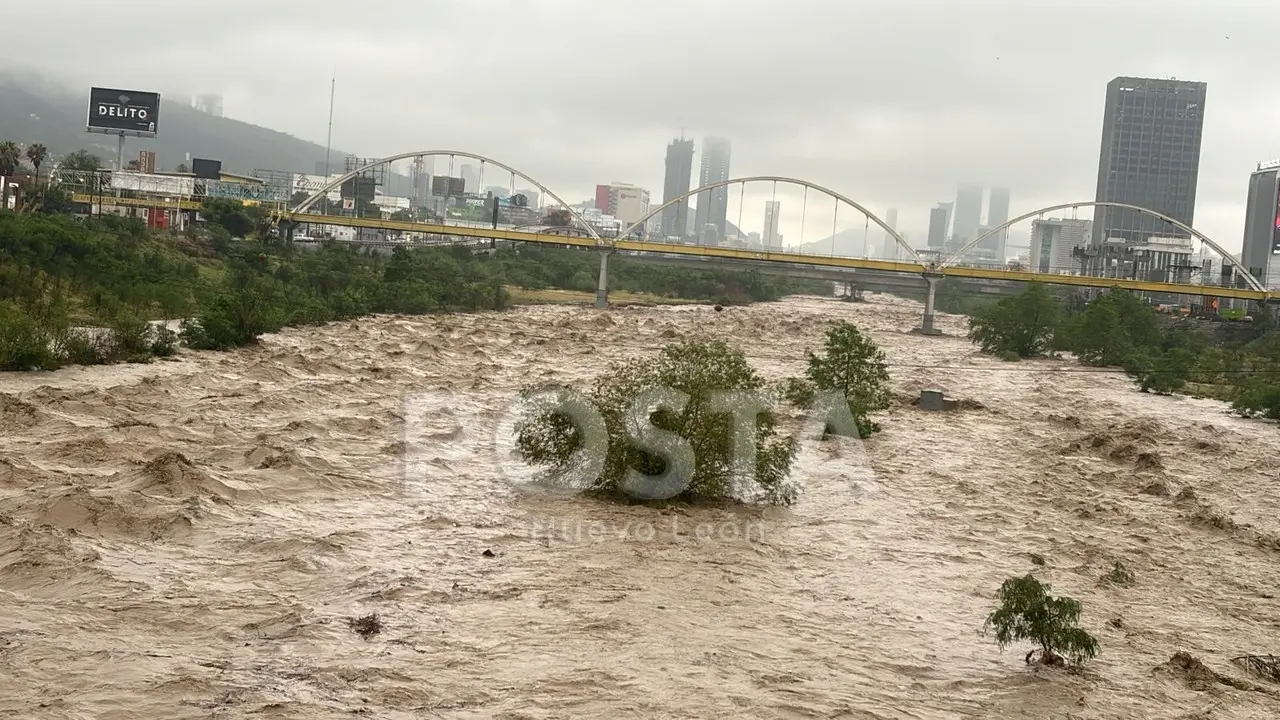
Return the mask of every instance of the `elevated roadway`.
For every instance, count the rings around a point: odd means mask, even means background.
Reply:
[[[795,265],[846,271],[873,271],[913,275],[925,278],[931,290],[937,278],[950,277],[995,281],[1031,282],[1080,287],[1119,288],[1148,293],[1243,299],[1264,302],[1270,300],[1270,293],[1242,288],[1068,275],[976,267],[928,265],[912,262],[779,252],[766,252],[730,247],[673,244],[621,238],[600,240],[591,237],[488,227],[475,227],[370,218],[359,218],[287,212],[281,212],[278,219],[292,223],[384,230],[389,232],[524,242],[546,245],[594,248],[606,253],[613,251],[630,251],[664,256],[714,258],[754,263]],[[853,282],[851,276],[834,280]]]

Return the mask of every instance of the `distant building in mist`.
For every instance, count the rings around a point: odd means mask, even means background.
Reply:
[[[708,235],[707,226],[713,226],[716,240],[726,239],[727,221],[728,187],[722,186],[712,190],[701,192],[697,197],[695,226],[700,240],[705,244]],[[731,145],[728,139],[711,136],[704,139],[702,149],[701,165],[698,187],[729,179]]]
[[[927,242],[929,249],[942,251],[946,246],[948,238],[948,230],[952,207],[951,203],[940,203],[930,211],[930,217]]]
[[[650,193],[646,190],[630,184],[615,182],[609,185],[596,185],[595,207],[604,214],[611,216],[622,223],[624,227],[639,221],[649,212]]]
[[[1191,227],[1193,223],[1207,85],[1203,82],[1129,77],[1116,77],[1107,85],[1097,183],[1096,200],[1131,204],[1159,212]],[[1098,207],[1095,211],[1091,243],[1100,245],[1113,238],[1125,246],[1144,244],[1151,236],[1188,237],[1186,233],[1155,217],[1129,209]]]
[[[690,191],[694,150],[694,141],[681,138],[673,140],[669,145],[666,152],[663,203],[669,202]],[[689,201],[687,198],[663,210],[661,216],[661,233],[663,237],[684,237],[688,234],[689,220]]]
[[[958,189],[953,214],[952,240],[957,248],[977,237],[979,227],[981,223],[983,196],[985,191],[982,185],[969,183],[961,185]]]
[[[215,117],[223,117],[224,110],[222,95],[213,93],[203,93],[195,96],[192,100],[192,106],[199,111],[209,114]]]
[[[868,257],[890,259],[896,259],[898,256],[899,245],[889,232],[885,232],[879,248],[868,248]],[[890,208],[886,210],[884,219],[886,224],[893,230],[897,231],[898,216],[898,212],[897,208]]]
[[[414,159],[411,168],[412,194],[411,198],[412,208],[429,208],[431,204],[431,177],[434,170],[434,158],[421,156]]]
[[[1036,219],[1032,224],[1030,247],[1029,269],[1034,272],[1062,274],[1080,274],[1082,269],[1080,262],[1073,253],[1076,248],[1085,246],[1090,242],[1092,222],[1086,219]]]
[[[476,166],[469,164],[462,164],[459,170],[459,176],[464,180],[464,191],[468,193],[478,193],[481,180],[480,171]]]
[[[781,206],[781,201],[766,201],[765,206],[763,231],[761,235],[763,247],[773,249],[780,249],[782,245],[782,237],[779,233]]]
[[[994,187],[989,192],[987,218],[985,225],[987,229],[999,227],[1009,220],[1010,194],[1008,188]],[[1002,260],[1006,257],[1007,251],[1006,247],[1008,232],[1007,228],[996,233],[984,241],[980,247],[989,251],[995,257]]]

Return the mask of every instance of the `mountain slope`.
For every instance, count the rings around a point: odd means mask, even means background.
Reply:
[[[266,169],[313,173],[317,163],[325,160],[325,147],[274,130],[227,118],[218,118],[177,102],[162,100],[159,136],[152,139],[129,138],[126,142],[125,160],[136,159],[139,150],[145,149],[157,152],[157,168],[170,169],[187,161],[187,155],[221,160],[226,171],[246,174],[256,169]],[[117,151],[117,138],[113,136],[86,133],[84,129],[89,88],[78,94],[32,75],[0,71],[0,140],[10,140],[23,144],[38,142],[46,145],[54,159],[78,149],[88,149],[113,164]],[[346,153],[334,150],[331,165],[341,167]]]

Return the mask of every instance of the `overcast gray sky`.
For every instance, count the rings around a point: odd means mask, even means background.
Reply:
[[[5,4],[6,25],[37,31],[6,33],[6,56],[27,58],[85,84],[223,92],[228,115],[324,143],[331,73],[338,68],[334,145],[367,157],[418,149],[456,148],[488,154],[529,172],[572,201],[587,197],[596,182],[631,181],[661,195],[664,146],[683,128],[692,138],[720,134],[733,141],[732,175],[781,174],[828,184],[877,211],[898,206],[901,226],[923,234],[931,204],[953,199],[957,182],[972,180],[1011,187],[1013,214],[1053,203],[1094,197],[1105,83],[1120,74],[1207,81],[1208,96],[1195,225],[1230,248],[1239,247],[1247,177],[1256,164],[1280,154],[1280,76],[1276,54],[1280,4],[1274,0],[931,0],[793,0],[774,2],[711,0],[385,0],[378,2],[231,0],[48,0]]]

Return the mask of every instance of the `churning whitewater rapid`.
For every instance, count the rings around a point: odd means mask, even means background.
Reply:
[[[1246,653],[1280,653],[1280,531],[1275,426],[1228,417],[1221,402],[1139,394],[1127,378],[1052,360],[1007,364],[979,355],[963,338],[963,318],[943,317],[944,339],[912,335],[920,305],[877,295],[864,305],[805,297],[718,312],[706,307],[593,309],[534,306],[496,314],[372,318],[268,336],[259,347],[227,354],[187,352],[174,362],[0,376],[0,716],[19,718],[338,718],[362,712],[373,718],[796,717],[1275,718],[1280,700],[1257,679],[1250,690],[1209,682],[1168,662],[1183,651],[1224,675],[1247,679],[1229,659]],[[826,322],[840,317],[867,328],[888,354],[897,402],[882,420],[885,431],[864,444],[806,439],[793,471],[804,491],[794,508],[742,509],[624,507],[520,492],[504,473],[494,429],[523,384],[589,380],[614,360],[654,354],[667,342],[706,336],[730,339],[770,381],[802,372],[806,348],[818,349]],[[1002,580],[1032,571],[1083,603],[1082,625],[1100,639],[1102,654],[1080,673],[1027,667],[1022,645],[1002,652],[980,630]],[[925,386],[970,402],[956,412],[924,413],[909,402]],[[1098,582],[1117,560],[1135,573],[1136,585],[1120,588]],[[348,620],[377,613],[382,632],[362,637]]]

